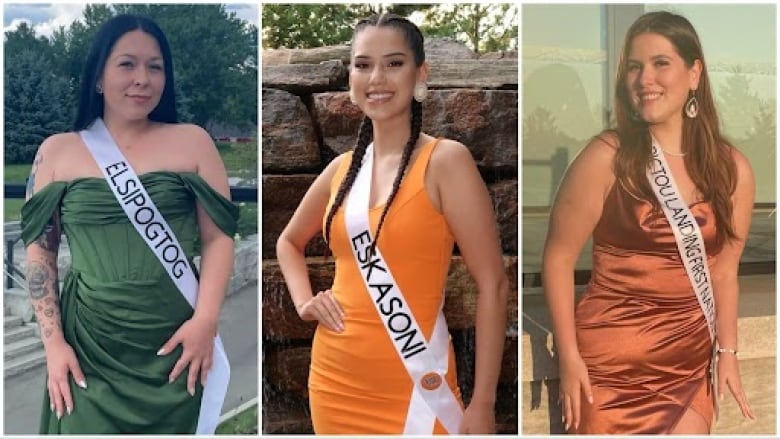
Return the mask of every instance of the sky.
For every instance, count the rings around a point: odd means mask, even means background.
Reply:
[[[3,32],[16,29],[21,22],[25,21],[32,25],[38,35],[51,36],[54,30],[61,26],[67,27],[74,21],[81,18],[86,3],[4,3],[3,8]],[[238,18],[253,23],[257,26],[259,13],[258,2],[242,4],[226,4],[227,13],[235,12]]]

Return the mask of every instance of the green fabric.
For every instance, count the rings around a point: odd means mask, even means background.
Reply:
[[[80,389],[71,378],[70,387],[74,397],[74,412],[59,419],[49,409],[48,393],[45,388],[40,430],[41,434],[195,433],[202,389],[198,383],[194,398],[186,392],[186,371],[172,384],[167,383],[167,377],[181,353],[181,347],[168,355],[158,357],[156,353],[182,323],[192,316],[193,311],[125,215],[105,180],[98,178],[81,178],[68,182],[53,182],[32,197],[22,208],[22,237],[26,245],[39,236],[52,216],[58,209],[71,252],[72,266],[65,279],[61,299],[62,324],[66,340],[74,350],[86,377],[87,389]],[[214,190],[195,173],[153,172],[139,176],[148,193],[172,228],[191,262],[198,232],[195,206],[197,201],[225,234],[232,237],[237,227],[238,208]]]

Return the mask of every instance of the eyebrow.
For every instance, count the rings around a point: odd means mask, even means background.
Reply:
[[[402,56],[406,57],[408,55],[406,53],[402,52],[394,52],[387,54],[386,54],[382,56],[386,58],[389,57],[398,56]],[[370,59],[371,57],[372,56],[364,55],[357,55],[356,54],[355,59]]]
[[[136,59],[137,58],[139,58],[135,55],[126,53],[121,53],[123,54],[118,54],[114,57],[117,58],[124,56]],[[149,60],[163,60],[163,57],[161,56],[156,56],[149,58]]]
[[[660,55],[655,55],[650,58],[653,62],[654,61],[661,59],[667,59],[672,58],[668,55],[664,54],[658,54]],[[630,58],[626,61],[628,62],[641,63],[640,61],[634,58]]]

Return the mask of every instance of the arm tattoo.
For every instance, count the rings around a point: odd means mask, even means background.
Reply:
[[[46,287],[50,280],[49,270],[44,265],[36,261],[34,261],[29,264],[27,271],[28,287],[30,296],[32,300],[38,300],[44,298],[48,292]]]
[[[43,160],[40,150],[36,155],[32,166],[30,174],[27,180],[26,191],[26,197],[29,199],[34,193],[35,176],[37,171],[38,167]]]

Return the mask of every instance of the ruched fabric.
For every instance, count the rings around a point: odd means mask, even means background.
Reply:
[[[413,387],[412,381],[397,353],[368,293],[353,255],[344,220],[343,204],[333,219],[331,233],[331,247],[336,265],[332,293],[345,312],[343,333],[337,333],[322,326],[317,327],[312,346],[309,391],[311,414],[316,434],[348,434],[359,435],[403,433]],[[386,262],[427,340],[431,337],[440,306],[444,298],[444,289],[454,244],[454,239],[443,215],[434,208],[424,187],[425,171],[437,141],[432,141],[424,146],[408,170],[385,220],[378,243]],[[331,204],[351,162],[351,152],[343,158],[331,184]],[[460,401],[453,350],[450,342],[448,371],[444,385],[448,385]],[[384,206],[370,209],[369,216],[373,236]],[[437,419],[433,433],[447,434]]]
[[[709,425],[713,416],[713,400],[708,373],[712,346],[707,323],[682,263],[671,228],[662,211],[653,209],[650,203],[637,198],[616,182],[606,198],[602,215],[594,231],[592,278],[576,308],[577,341],[593,387],[594,404],[582,400],[582,418],[578,434],[669,434],[688,408],[698,412]],[[698,201],[689,207],[702,231],[710,267],[714,265],[721,246],[717,243],[715,218],[710,203]]]
[[[192,317],[193,310],[168,276],[155,256],[127,218],[104,179],[88,177],[66,182],[52,182],[31,198],[22,208],[22,237],[26,246],[38,237],[54,214],[58,211],[71,253],[71,268],[65,278],[60,298],[63,331],[66,340],[74,350],[87,382],[87,389],[80,389],[70,378],[70,386],[74,401],[74,412],[59,419],[50,411],[48,393],[45,388],[40,430],[44,434],[194,433],[197,424],[202,388],[198,382],[194,398],[186,390],[187,370],[172,383],[168,384],[168,375],[181,354],[181,346],[166,356],[156,356],[157,352],[183,322]],[[238,207],[211,188],[201,177],[193,173],[153,172],[139,176],[150,196],[175,233],[191,264],[199,236],[195,203],[201,205],[221,231],[232,238],[237,228]]]

